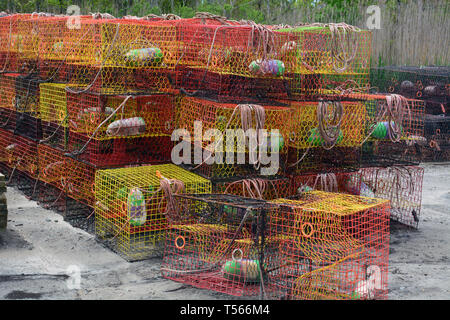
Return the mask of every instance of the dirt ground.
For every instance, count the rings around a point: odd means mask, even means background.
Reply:
[[[206,299],[237,299],[228,296],[187,286],[162,278],[159,270],[161,262],[160,258],[131,263],[127,262],[97,242],[93,236],[64,222],[61,216],[54,212],[41,208],[35,202],[27,200],[17,189],[8,188],[7,195],[9,213],[7,230],[0,231],[0,299]],[[421,219],[418,230],[407,229],[400,226],[391,226],[389,278],[389,299],[450,299],[450,163],[423,164],[425,171]],[[81,279],[78,290],[72,271],[79,267]]]

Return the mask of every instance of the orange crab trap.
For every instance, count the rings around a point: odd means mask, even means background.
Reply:
[[[67,175],[67,161],[63,150],[59,149],[43,144],[39,144],[38,147],[39,176],[39,180],[49,185],[52,185],[60,190],[64,190],[64,186]]]
[[[222,194],[231,194],[247,198],[252,198],[264,200],[272,200],[274,199],[288,197],[292,195],[291,184],[290,179],[286,177],[266,178],[257,177],[259,178],[252,178],[240,179],[238,178],[222,180],[212,180],[213,189],[213,193]]]
[[[268,281],[272,284],[275,297],[289,299],[387,299],[387,288],[389,245],[389,218],[390,206],[388,200],[370,198],[351,195],[318,191],[303,192],[296,200],[280,199],[273,201],[281,206],[271,214],[271,237],[279,238],[278,257],[271,267],[274,271],[270,273]]]
[[[359,193],[378,198],[387,199],[391,202],[391,219],[405,225],[417,228],[420,220],[422,193],[422,189],[424,169],[417,166],[395,166],[385,168],[379,167],[365,168],[361,169],[360,173],[361,185]]]
[[[167,212],[173,208],[173,194],[182,192],[190,194],[197,193],[211,193],[211,185],[210,181],[172,164],[156,165],[103,170],[96,171],[95,186],[95,228],[97,238],[110,248],[128,261],[141,260],[160,254],[162,249],[162,241],[166,237],[167,223]]]
[[[285,75],[290,65],[290,57],[283,45],[288,42],[290,35],[271,31],[263,26],[227,24],[203,24],[195,23],[178,23],[182,51],[179,63],[178,84],[182,90],[187,91],[191,94],[195,94],[231,97],[268,97],[268,90],[272,96],[286,96],[287,79]],[[267,83],[272,84],[264,88]]]
[[[17,52],[18,48],[17,27],[17,23],[20,15],[8,15],[0,18],[0,72],[17,72],[18,70]]]
[[[313,100],[330,97],[337,95],[345,96],[350,93],[357,92],[368,92],[371,50],[371,32],[343,24],[330,24],[328,25],[310,25],[276,30],[289,36],[288,41],[283,46],[290,57],[291,64],[287,76],[290,80],[289,85],[290,94],[297,100]]]
[[[70,83],[84,84],[92,91],[111,94],[123,94],[129,92],[157,92],[172,89],[168,76],[177,60],[177,43],[175,27],[148,21],[83,19],[80,28],[68,31],[64,42],[70,50],[67,60],[69,79]]]
[[[163,277],[199,288],[211,290],[235,296],[255,296],[265,289],[265,283],[267,279],[267,263],[275,254],[276,242],[273,238],[269,238],[269,206],[266,201],[241,197],[234,195],[216,194],[196,195],[176,195],[176,209],[169,214],[170,224],[167,235],[164,255],[161,268]]]
[[[5,148],[8,156],[7,165],[14,170],[18,170],[26,174],[32,178],[37,179],[39,171],[38,168],[38,151],[37,149],[38,143],[25,137],[18,135],[14,135],[11,140],[11,144]]]

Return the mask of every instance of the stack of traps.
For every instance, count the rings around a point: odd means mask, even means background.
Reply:
[[[302,194],[297,200],[280,199],[270,202],[231,195],[176,195],[177,211],[168,216],[170,221],[162,267],[164,277],[200,288],[208,289],[237,296],[255,296],[261,294],[274,299],[382,299],[387,297],[387,284],[389,241],[389,201],[350,195],[313,191]]]

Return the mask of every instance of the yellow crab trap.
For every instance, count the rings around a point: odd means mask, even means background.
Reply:
[[[0,90],[0,127],[6,129],[10,130],[14,130],[16,126],[15,96],[15,80],[19,74],[4,73],[0,75],[0,79],[1,83]]]
[[[235,296],[256,296],[264,291],[267,278],[267,262],[275,255],[276,241],[268,237],[269,233],[269,217],[268,210],[269,206],[266,201],[223,194],[210,194],[202,195],[175,195],[175,210],[169,213],[170,224],[167,235],[164,255],[161,268],[163,277],[199,288],[212,290]]]
[[[267,200],[271,200],[279,198],[290,197],[292,194],[291,182],[289,178],[285,177],[265,178],[258,177],[256,178],[248,178],[240,179],[238,178],[222,180],[212,180],[213,189],[213,193],[222,194],[231,194],[243,197]]]
[[[215,95],[233,97],[247,96],[254,97],[259,95],[266,96],[268,91],[275,95],[280,94],[286,95],[286,70],[290,64],[289,57],[283,47],[290,35],[274,32],[261,25],[249,24],[236,25],[231,23],[221,24],[202,24],[198,22],[192,21],[188,23],[178,23],[182,51],[179,72],[179,85],[182,89],[196,93],[200,92]],[[271,86],[265,86],[265,93],[262,84],[271,82]]]
[[[42,18],[38,15],[33,15],[28,16],[23,16],[18,20],[17,25],[17,38],[19,42],[18,49],[18,61],[21,69],[20,72],[30,72],[37,71],[38,64],[40,35],[38,22]]]
[[[340,22],[339,24],[316,24],[277,30],[277,32],[290,34],[288,41],[283,45],[291,57],[292,64],[289,69],[292,73],[287,75],[291,80],[289,84],[290,93],[297,99],[304,99],[308,100],[329,97],[337,94],[344,95],[355,92],[367,92],[369,81],[372,33]]]
[[[273,267],[277,269],[270,274],[269,280],[273,285],[276,296],[291,299],[353,299],[383,299],[387,297],[387,286],[389,243],[389,221],[390,205],[388,200],[370,198],[344,194],[318,191],[303,192],[296,200],[280,199],[273,201],[281,206],[271,214],[271,235],[281,239],[278,249],[279,257],[273,261],[281,261]],[[371,276],[367,279],[369,272]]]
[[[397,142],[401,140],[407,141],[411,143],[422,142],[424,135],[424,127],[425,105],[424,101],[412,99],[407,99],[401,95],[393,94],[388,95],[365,95],[364,103],[367,110],[366,136],[368,136],[368,140],[377,140]]]
[[[170,75],[178,58],[176,31],[173,26],[146,21],[84,19],[81,23],[81,28],[67,32],[67,38],[65,42],[70,49],[68,68],[70,83],[86,84],[91,91],[121,94],[128,92],[155,92],[171,90]]]
[[[301,149],[305,149],[323,147],[321,148],[330,149],[335,146],[340,147],[356,147],[362,144],[365,137],[365,125],[367,114],[364,104],[357,102],[325,101],[317,102],[291,102],[291,128],[287,142],[290,147]]]
[[[41,120],[42,130],[42,138],[41,142],[57,148],[66,149],[68,140],[68,125],[67,102],[67,97],[65,89],[67,85],[62,83],[42,83],[38,86],[40,87],[39,116]]]
[[[378,167],[364,168],[360,170],[360,193],[369,195],[377,198],[388,199],[391,204],[391,219],[400,223],[417,229],[420,219],[422,195],[422,189],[424,169],[417,166],[393,166],[388,168]]]
[[[188,194],[197,193],[211,193],[211,185],[210,181],[172,164],[156,165],[103,170],[97,171],[95,181],[95,211],[96,237],[111,249],[129,261],[140,260],[159,254],[161,250],[162,240],[166,237],[167,223],[166,214],[173,206],[173,193],[183,192]]]

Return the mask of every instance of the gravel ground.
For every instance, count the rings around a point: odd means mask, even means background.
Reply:
[[[61,216],[52,211],[41,208],[33,201],[28,201],[18,190],[8,187],[7,196],[9,215],[8,229],[0,232],[0,299],[206,299],[236,299],[231,297],[205,290],[200,290],[161,278],[159,270],[162,259],[156,258],[144,261],[129,263],[99,244],[93,236],[64,222]],[[423,164],[425,170],[421,220],[417,231],[396,225],[391,226],[389,281],[389,299],[399,300],[420,299],[450,299],[450,163]],[[81,280],[78,289],[70,276],[75,267],[80,270]]]

